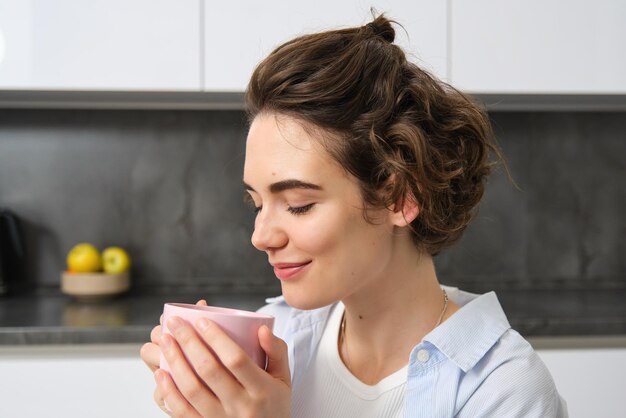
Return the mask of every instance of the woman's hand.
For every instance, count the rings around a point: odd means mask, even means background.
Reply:
[[[154,372],[159,368],[161,351],[159,347],[161,338],[161,330],[163,315],[160,316],[160,325],[155,326],[152,330],[150,336],[151,342],[144,344],[141,348],[140,355],[145,364]],[[197,302],[196,305],[203,306],[207,306],[207,302],[203,299]]]
[[[291,404],[291,386],[286,343],[273,335],[269,328],[264,326],[259,329],[258,336],[260,344],[268,357],[267,371],[262,369],[216,324],[203,318],[195,324],[198,332],[189,324],[179,318],[173,317],[167,324],[174,337],[164,334],[157,343],[161,347],[171,369],[171,376],[163,370],[157,369],[154,374],[157,385],[155,396],[156,402],[166,405],[165,409],[172,417],[266,417],[277,418],[290,416]]]

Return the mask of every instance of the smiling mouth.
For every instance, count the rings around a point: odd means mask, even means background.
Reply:
[[[279,263],[273,264],[274,272],[278,279],[283,280],[287,280],[295,278],[300,273],[312,262],[307,260],[307,262],[297,263]]]

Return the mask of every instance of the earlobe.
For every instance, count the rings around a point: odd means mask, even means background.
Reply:
[[[398,198],[393,207],[389,207],[391,224],[398,227],[405,227],[410,225],[417,217],[420,211],[419,204],[411,191],[407,187],[405,190],[405,195]],[[386,189],[390,196],[392,194],[396,180],[397,182],[396,174],[391,174],[386,183]]]
[[[414,197],[410,196],[404,197],[404,201],[396,205],[391,216],[393,225],[401,227],[405,227],[409,225],[416,219],[419,214],[419,206]]]

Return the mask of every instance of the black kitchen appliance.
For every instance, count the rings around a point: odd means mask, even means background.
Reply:
[[[6,294],[14,290],[16,284],[24,280],[24,261],[25,257],[24,248],[24,242],[19,218],[12,212],[6,209],[0,209],[0,295]]]

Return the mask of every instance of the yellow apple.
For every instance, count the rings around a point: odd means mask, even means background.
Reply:
[[[69,252],[67,256],[67,262],[68,270],[72,272],[78,272],[82,273],[87,272],[95,272],[101,270],[101,257],[99,251],[91,244],[85,243],[81,243],[74,246]]]
[[[123,249],[119,247],[107,247],[102,253],[103,268],[106,273],[111,274],[118,274],[122,273],[126,271],[130,268],[130,258],[127,252]]]

